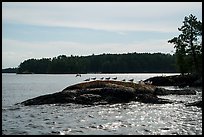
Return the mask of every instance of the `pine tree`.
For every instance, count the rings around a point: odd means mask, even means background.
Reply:
[[[184,74],[184,72],[188,72],[190,71],[192,73],[201,73],[202,69],[202,64],[200,65],[201,62],[200,61],[202,57],[202,22],[198,21],[196,17],[191,14],[190,13],[189,17],[185,17],[183,22],[183,26],[180,26],[182,27],[177,29],[182,32],[181,33],[178,37],[175,37],[167,42],[175,44],[174,48],[176,48],[177,64],[179,67],[180,72],[181,70],[181,74]]]

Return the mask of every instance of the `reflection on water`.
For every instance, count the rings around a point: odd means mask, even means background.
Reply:
[[[172,134],[185,135],[189,134],[193,135],[202,134],[202,112],[200,108],[194,107],[186,107],[182,104],[147,104],[135,102],[131,102],[124,104],[107,105],[93,106],[86,106],[73,104],[59,105],[51,104],[53,105],[29,106],[20,106],[20,108],[15,110],[15,113],[10,112],[6,114],[6,111],[12,111],[14,110],[4,110],[2,118],[3,118],[3,133],[7,134],[69,134],[67,135],[76,134],[112,134],[123,135],[127,134],[146,135],[150,134],[157,135],[174,135]]]
[[[22,87],[18,85],[23,85],[23,79],[20,78],[21,82],[17,81],[13,81],[14,84],[16,82],[17,87],[14,86],[8,87],[12,82],[10,80],[8,86],[4,81],[2,98],[4,98],[2,109],[2,134],[10,135],[14,134],[23,135],[32,135],[30,134],[39,135],[83,135],[202,135],[202,109],[194,106],[186,107],[184,104],[188,102],[192,102],[198,100],[202,100],[202,89],[198,89],[197,95],[176,95],[160,96],[160,97],[178,101],[172,104],[148,104],[136,102],[114,104],[112,105],[104,105],[92,106],[88,105],[66,104],[61,105],[57,104],[34,106],[29,106],[13,105],[20,101],[24,101],[25,97],[36,96],[36,93],[33,93],[34,90],[39,94],[46,94],[37,90],[47,87],[52,88],[51,84],[48,86],[49,82],[57,80],[61,82],[67,78],[60,75],[61,76],[51,76],[51,77],[40,75],[40,78],[46,80],[41,87],[37,80],[36,83],[37,87],[31,86],[27,78],[27,86]],[[66,85],[63,88],[67,86],[65,82],[59,84],[56,88],[61,88],[62,85]],[[19,91],[24,89],[30,94],[21,92]],[[39,78],[37,77],[31,79],[32,82]],[[19,97],[12,98],[13,94]],[[31,89],[32,92],[27,91],[27,89]],[[122,79],[121,75],[117,76]],[[180,104],[179,101],[185,102]],[[169,89],[173,87],[165,87]],[[20,97],[21,95],[25,95],[24,97]],[[19,79],[13,76],[17,80]],[[9,90],[14,89],[16,90]]]

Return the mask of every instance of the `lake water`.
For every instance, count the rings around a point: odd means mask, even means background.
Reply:
[[[33,106],[27,106],[15,105],[15,104],[37,96],[58,92],[71,85],[82,82],[88,78],[95,77],[99,79],[102,77],[117,77],[117,80],[128,79],[134,78],[134,82],[138,82],[140,80],[144,80],[152,76],[169,75],[175,75],[173,74],[160,73],[156,74],[84,74],[80,77],[77,77],[73,74],[58,74],[60,75],[52,74],[12,74],[2,73],[2,134],[11,135],[17,134],[18,135],[53,135],[57,134],[64,135],[137,135],[202,135],[202,109],[194,106],[186,107],[184,103],[162,104],[147,104],[136,102],[125,103],[110,105],[101,105],[95,106],[72,104],[65,104],[61,105],[57,104]],[[187,103],[202,100],[202,88],[196,88],[197,94],[195,95],[176,95],[160,96],[160,97],[178,101],[183,101]],[[177,87],[164,87],[167,88],[174,89]]]

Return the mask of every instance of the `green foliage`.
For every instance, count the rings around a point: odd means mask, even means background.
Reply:
[[[35,74],[44,73],[98,73],[125,73],[148,72],[176,72],[175,65],[175,55],[156,53],[152,54],[148,53],[129,53],[127,54],[104,54],[100,55],[82,56],[81,57],[77,56],[72,56],[68,57],[64,55],[61,55],[52,59],[29,59],[20,64],[18,68],[18,73],[37,73]]]
[[[202,22],[196,20],[198,19],[190,13],[189,17],[185,17],[183,22],[183,26],[180,26],[182,27],[177,29],[182,33],[177,37],[175,37],[167,42],[172,43],[176,46],[173,47],[176,48],[176,61],[179,71],[183,74],[188,72],[189,73],[195,73],[197,74],[202,73]]]

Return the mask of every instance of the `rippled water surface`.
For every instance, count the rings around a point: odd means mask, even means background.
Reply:
[[[2,134],[10,135],[14,134],[23,135],[48,135],[52,134],[71,135],[136,135],[202,135],[202,109],[194,106],[186,107],[184,103],[162,104],[147,104],[136,102],[125,103],[121,104],[92,106],[87,105],[67,104],[60,105],[58,104],[33,106],[25,106],[15,105],[15,104],[34,97],[55,92],[60,91],[70,85],[78,83],[89,77],[95,77],[99,79],[101,77],[113,77],[117,76],[118,80],[134,78],[135,82],[154,76],[161,75],[171,75],[169,74],[85,74],[80,77],[75,77],[75,75],[38,75],[34,74],[30,75],[2,74]],[[179,95],[158,96],[160,97],[178,101],[182,101],[187,103],[199,100],[202,100],[202,89],[197,89],[197,95]],[[173,89],[176,87],[164,87]]]

